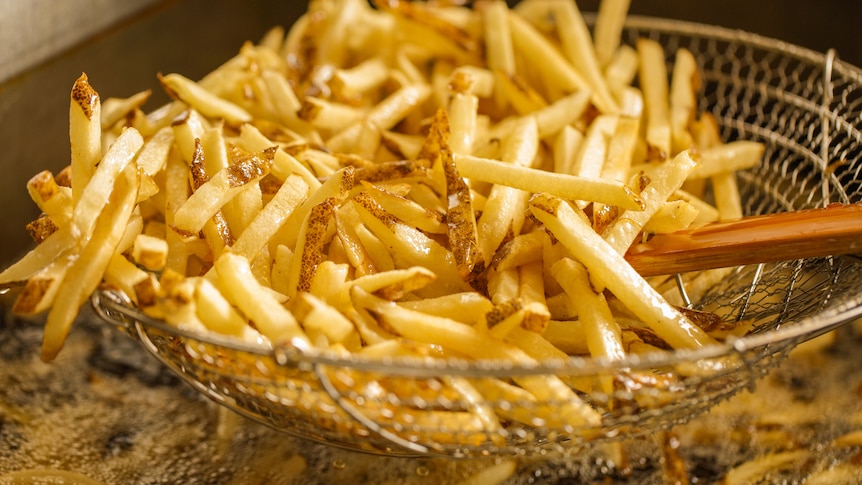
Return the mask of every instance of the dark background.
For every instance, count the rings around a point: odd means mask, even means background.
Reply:
[[[155,73],[180,72],[192,78],[198,78],[235,54],[244,40],[256,40],[273,25],[289,26],[306,7],[307,3],[281,0],[156,0],[154,6],[44,63],[0,85],[0,204],[3,222],[0,243],[0,267],[5,267],[31,244],[22,226],[38,214],[26,193],[25,184],[28,178],[43,169],[57,170],[68,164],[68,91],[82,71],[87,73],[91,82],[103,96],[127,96],[149,87],[159,92]],[[858,66],[862,64],[862,44],[856,32],[862,16],[862,0],[811,1],[805,0],[728,0],[716,1],[672,0],[632,0],[631,13],[674,18],[746,30],[822,52],[835,47],[841,59]],[[582,11],[596,11],[599,0],[577,2]],[[147,107],[154,108],[161,98],[156,97]]]

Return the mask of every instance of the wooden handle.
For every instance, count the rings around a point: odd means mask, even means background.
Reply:
[[[748,217],[734,221],[713,223],[694,229],[656,235],[645,242],[633,245],[626,255],[626,259],[642,276],[666,275],[715,268],[862,252],[862,204],[842,205],[836,204],[820,209],[812,209]]]

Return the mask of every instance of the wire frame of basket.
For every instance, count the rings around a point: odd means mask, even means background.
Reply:
[[[154,355],[205,395],[245,416],[293,435],[349,449],[394,455],[440,455],[462,457],[509,454],[572,453],[597,443],[641,436],[688,421],[739,390],[750,387],[800,343],[862,315],[862,261],[850,256],[793,261],[736,268],[691,306],[733,319],[755,321],[752,335],[705,349],[630,356],[620,363],[578,357],[528,366],[501,363],[407,359],[372,360],[324,354],[300,354],[284,348],[269,352],[216,337],[190,334],[142,315],[118,295],[104,290],[94,295],[93,304],[99,314],[140,341]],[[660,41],[671,63],[678,47],[693,52],[704,75],[700,109],[715,114],[725,140],[759,140],[767,146],[762,164],[738,176],[745,213],[756,214],[823,206],[833,202],[862,203],[862,71],[839,61],[833,51],[824,55],[781,42],[738,31],[678,21],[633,17],[625,24],[624,41],[632,43],[641,36]],[[547,378],[573,389],[574,398],[563,402],[517,392],[517,386],[499,387],[498,382],[521,382]],[[482,388],[484,400],[474,400],[462,387]],[[684,279],[678,278],[681,295],[686,299]],[[500,418],[494,421],[483,419],[489,412]]]

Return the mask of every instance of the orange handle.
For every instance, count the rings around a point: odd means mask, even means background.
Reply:
[[[625,258],[643,276],[666,275],[715,268],[862,252],[862,205],[856,204],[846,205],[834,204],[825,208],[811,209],[749,217],[734,221],[713,223],[694,229],[655,235],[645,242],[632,245]]]

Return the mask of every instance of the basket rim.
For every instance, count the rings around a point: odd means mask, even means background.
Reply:
[[[643,15],[629,15],[624,24],[624,29],[631,29],[658,30],[697,37],[707,37],[727,41],[736,41],[767,50],[777,50],[786,55],[818,65],[832,64],[833,68],[857,82],[862,82],[862,66],[857,66],[841,59],[839,49],[832,46],[826,53],[775,38],[740,29],[732,28],[692,21]],[[596,13],[588,14],[584,13],[584,18],[590,24],[595,22]]]

